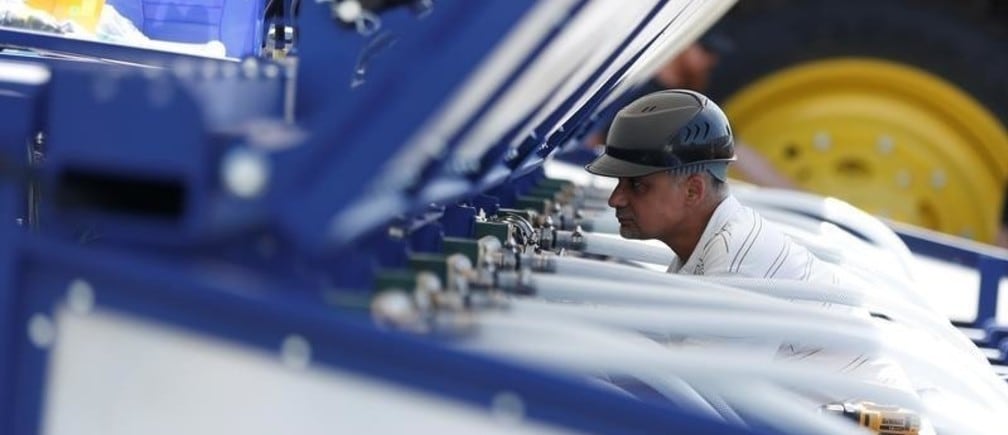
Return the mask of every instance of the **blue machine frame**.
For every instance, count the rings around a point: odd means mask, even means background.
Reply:
[[[50,316],[65,300],[64,290],[73,279],[85,279],[94,286],[97,306],[266,350],[274,350],[284,335],[294,330],[313,343],[313,362],[388,380],[486,409],[495,393],[506,390],[525,398],[529,418],[578,430],[610,432],[663,432],[671,428],[691,432],[743,433],[736,429],[658,404],[643,403],[566,378],[444,348],[433,342],[375,329],[359,310],[333,310],[318,302],[318,285],[294,270],[308,266],[335,269],[326,281],[357,293],[369,287],[352,277],[366,274],[375,264],[358,260],[383,249],[367,244],[386,222],[376,222],[340,240],[327,236],[331,216],[359,202],[362,193],[408,199],[401,191],[365,192],[352,180],[367,181],[430,115],[428,108],[442,106],[455,88],[536,3],[528,0],[491,2],[444,1],[422,20],[401,9],[382,14],[384,33],[366,37],[333,24],[327,4],[303,3],[298,23],[300,68],[260,60],[241,63],[185,56],[0,28],[0,42],[42,55],[15,54],[11,60],[43,63],[49,79],[34,83],[4,83],[3,167],[10,176],[2,186],[3,217],[24,224],[0,231],[4,242],[0,257],[0,320],[0,432],[37,434],[44,406],[49,350],[31,343],[28,324],[34,315]],[[264,125],[291,137],[282,151],[267,153],[273,182],[268,192],[256,199],[238,199],[224,195],[215,167],[228,152],[249,149]],[[56,201],[71,181],[113,190],[138,181],[177,201],[166,209],[148,204],[75,204]],[[429,200],[449,202],[482,193],[481,172],[458,173],[450,170],[433,155],[420,182],[447,177],[463,180],[463,189],[398,203],[383,216],[423,216]],[[526,142],[521,154],[544,156],[559,142],[545,140],[574,122],[560,116],[575,103],[572,95]],[[201,257],[220,256],[250,267],[240,285],[190,272]],[[275,236],[292,258],[274,262],[266,269],[244,252],[249,234]],[[565,24],[561,20],[489,99],[494,102]],[[590,79],[608,82],[592,103],[604,98],[621,76],[602,77],[603,70],[616,59],[615,53]],[[37,211],[26,206],[28,184],[47,194]],[[26,145],[44,150],[45,164],[22,163]],[[283,91],[295,83],[299,97],[295,108],[283,99]],[[356,71],[363,66],[368,70],[363,77],[333,77],[333,71]],[[511,137],[495,145],[494,159],[503,159]],[[642,23],[618,49],[624,50],[633,38],[644,36]],[[668,2],[658,0],[647,17],[651,20]],[[448,152],[457,147],[461,132],[443,148]],[[571,17],[587,2],[570,2]],[[466,128],[486,112],[476,111]],[[294,112],[298,123],[284,123]],[[351,89],[349,80],[365,80]]]
[[[303,304],[282,296],[286,292],[264,284],[261,289],[233,288],[177,273],[179,266],[169,262],[157,263],[137,258],[129,253],[82,248],[51,240],[37,238],[21,240],[16,249],[4,249],[5,253],[19,252],[20,273],[14,274],[22,289],[15,314],[4,326],[17,337],[6,362],[16,363],[7,373],[13,374],[13,389],[8,389],[1,426],[5,433],[38,433],[45,390],[48,350],[31,344],[25,327],[31,317],[40,313],[50,315],[67,300],[65,290],[73,280],[87,280],[95,290],[96,307],[125,313],[192,330],[274,353],[285,336],[295,331],[312,343],[312,364],[333,367],[411,387],[489,411],[494,396],[504,390],[519,395],[525,402],[526,416],[533,420],[590,432],[630,432],[659,433],[673,427],[691,433],[748,433],[664,406],[641,402],[599,389],[587,388],[582,382],[452,350],[405,335],[377,330],[363,314]]]
[[[489,145],[478,163],[458,166],[454,160],[466,137],[590,1],[570,0],[566,11],[453,132],[422,154],[405,183],[379,179],[391,157],[414,150],[416,135],[495,49],[509,30],[541,4],[531,0],[472,1],[443,0],[421,17],[404,7],[383,12],[381,30],[368,36],[334,23],[330,2],[302,2],[298,19],[297,65],[260,59],[240,62],[172,54],[0,28],[0,45],[33,49],[44,56],[12,55],[8,60],[44,65],[45,81],[9,81],[0,67],[0,168],[7,175],[0,184],[0,220],[24,224],[0,227],[0,433],[37,434],[45,403],[48,350],[30,343],[27,325],[34,314],[51,315],[65,300],[65,290],[74,278],[92,282],[98,306],[271,352],[293,330],[313,343],[314,363],[390,381],[486,410],[497,392],[512,391],[525,399],[528,418],[562,427],[592,432],[752,433],[688,414],[667,405],[635,401],[561,376],[448,349],[436,342],[375,329],[360,309],[326,307],[321,298],[323,289],[358,296],[369,291],[377,269],[404,265],[407,252],[438,251],[442,234],[469,236],[476,210],[515,205],[518,194],[543,176],[540,165],[550,153],[585,134],[603,105],[630,76],[632,68],[692,3],[653,0],[643,18],[594,71],[555,107],[548,106],[550,95],[535,95],[531,109]],[[994,318],[998,284],[1008,264],[1003,257],[904,233],[904,240],[917,252],[974,265],[982,274],[980,309],[974,326],[984,326]],[[263,192],[243,198],[228,192],[221,176],[223,162],[235,154],[248,155],[268,169],[269,181]],[[240,280],[195,272],[208,257],[242,269]],[[110,189],[125,199],[118,203],[57,201],[67,191],[79,197]],[[173,199],[168,205],[147,203],[131,189],[140,184]],[[29,206],[29,185],[47,194],[36,210]],[[46,160],[25,162],[25,150],[40,147]],[[262,255],[255,244],[270,239],[273,255]],[[70,54],[84,60],[46,57],[46,53]],[[401,238],[389,238],[389,226],[403,230]],[[355,227],[335,225],[357,215]],[[537,115],[546,115],[530,130],[527,125]]]

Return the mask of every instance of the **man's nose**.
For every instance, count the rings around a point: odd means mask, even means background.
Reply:
[[[626,206],[626,198],[623,191],[623,182],[620,182],[614,189],[608,200],[608,205],[613,208],[620,208]]]

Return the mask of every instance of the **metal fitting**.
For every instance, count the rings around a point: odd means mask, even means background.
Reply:
[[[531,285],[531,272],[528,268],[515,271],[499,271],[496,275],[496,288],[500,289],[509,293],[530,295],[535,293]]]
[[[553,249],[559,249],[582,250],[585,245],[584,237],[580,229],[581,228],[576,228],[572,231],[556,231],[556,240]]]
[[[461,295],[466,295],[469,291],[469,284],[477,275],[469,258],[462,254],[454,254],[446,257],[446,270],[447,290],[456,292]]]
[[[380,292],[372,301],[371,306],[372,319],[380,326],[401,330],[420,333],[428,331],[428,329],[423,319],[422,311],[404,291],[398,290]]]
[[[556,261],[553,255],[541,253],[537,253],[535,254],[522,254],[519,259],[518,269],[523,270],[529,270],[539,272],[548,272],[552,273],[556,271]]]

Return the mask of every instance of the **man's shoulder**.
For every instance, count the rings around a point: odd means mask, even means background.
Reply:
[[[721,204],[712,219],[715,226],[714,230],[711,234],[711,239],[715,239],[719,238],[731,244],[738,243],[758,232],[763,219],[752,209],[740,204],[734,197],[729,196]]]

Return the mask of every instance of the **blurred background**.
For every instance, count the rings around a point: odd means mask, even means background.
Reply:
[[[739,138],[763,155],[778,172],[804,190],[840,197],[879,216],[987,243],[1008,243],[1003,234],[1005,185],[1008,178],[1008,85],[1008,3],[1002,1],[872,0],[833,1],[825,0],[742,0],[712,30],[727,48],[721,56],[709,82],[709,92],[728,112]]]

